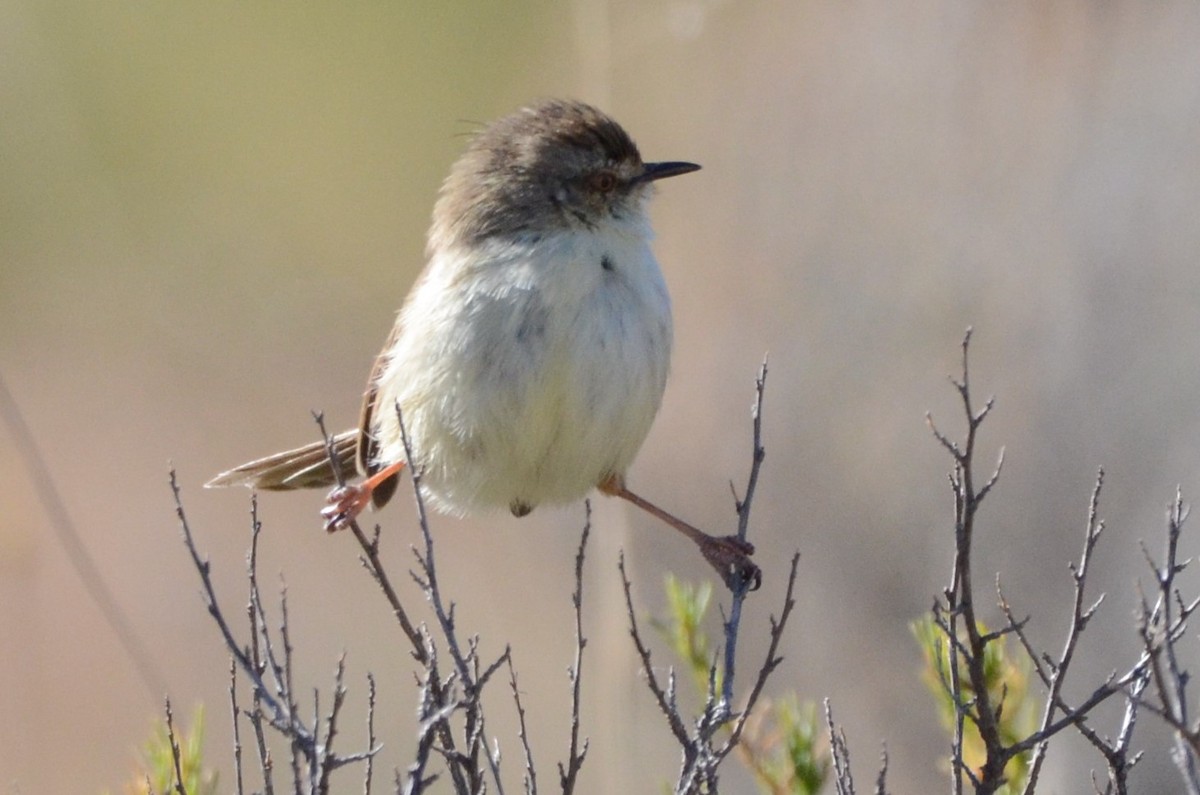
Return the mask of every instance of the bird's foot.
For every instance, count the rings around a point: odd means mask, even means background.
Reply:
[[[326,506],[320,511],[325,520],[324,527],[326,531],[331,533],[344,528],[363,511],[371,499],[372,489],[359,485],[345,485],[334,489],[328,494]]]
[[[762,578],[761,569],[749,558],[755,551],[753,544],[736,536],[707,536],[696,541],[704,557],[718,573],[732,592],[744,588],[749,591],[757,590],[761,586]]]

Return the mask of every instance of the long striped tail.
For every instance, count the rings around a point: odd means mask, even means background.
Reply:
[[[324,442],[315,442],[303,447],[275,454],[246,463],[221,473],[205,484],[205,488],[212,488],[243,485],[260,490],[288,490],[329,487],[336,484],[337,479],[330,464],[328,450]],[[350,430],[338,434],[332,438],[334,454],[343,477],[348,480],[357,476],[356,458],[358,430]]]

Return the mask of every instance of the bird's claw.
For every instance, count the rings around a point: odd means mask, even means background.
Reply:
[[[761,587],[762,577],[761,569],[749,558],[755,551],[753,544],[737,536],[710,537],[699,545],[705,558],[720,575],[728,588],[732,591],[743,589],[751,592]]]
[[[370,498],[370,491],[355,485],[345,485],[334,489],[328,494],[326,506],[320,511],[325,520],[324,529],[331,533],[344,528],[359,515],[366,506]]]

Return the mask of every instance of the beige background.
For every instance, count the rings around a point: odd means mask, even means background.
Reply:
[[[1069,606],[1068,560],[1076,557],[1095,468],[1109,470],[1102,512],[1109,522],[1092,587],[1110,592],[1068,691],[1075,699],[1136,654],[1131,619],[1142,537],[1159,549],[1164,508],[1177,485],[1198,494],[1197,339],[1200,332],[1200,8],[1194,3],[591,2],[559,3],[336,6],[8,2],[0,3],[0,369],[38,437],[70,513],[181,707],[208,705],[211,758],[231,784],[224,655],[179,540],[165,477],[169,460],[178,467],[187,507],[231,615],[241,613],[247,495],[198,488],[217,469],[313,437],[309,409],[324,409],[335,425],[352,424],[366,370],[422,260],[423,232],[439,181],[473,126],[540,96],[574,95],[603,105],[631,130],[648,158],[697,160],[705,170],[664,186],[654,208],[660,255],[675,301],[679,345],[662,415],[630,477],[643,491],[714,531],[732,527],[728,480],[745,480],[752,378],[764,351],[772,356],[766,418],[768,453],[754,530],[768,582],[750,606],[744,667],[755,664],[791,549],[803,550],[798,611],[772,691],[831,698],[848,731],[861,787],[872,781],[879,742],[888,742],[897,792],[941,791],[945,741],[917,674],[918,654],[907,628],[949,579],[951,528],[946,459],[922,419],[930,409],[949,433],[963,427],[946,376],[955,370],[963,328],[975,326],[975,387],[998,401],[983,438],[985,462],[1006,445],[1006,474],[983,513],[977,561],[983,584],[998,570],[1036,640],[1057,649]],[[0,444],[0,783],[6,793],[118,791],[158,710],[69,565],[3,429]],[[458,598],[461,624],[493,655],[513,642],[545,782],[565,748],[570,568],[582,507],[513,520],[436,522],[446,587]],[[403,759],[413,701],[401,645],[347,538],[324,536],[314,519],[319,495],[264,497],[263,575],[288,581],[301,681],[326,688],[339,651],[349,654],[347,740],[358,736],[366,669],[380,676],[387,767]],[[615,550],[630,553],[645,614],[661,611],[661,575],[708,576],[693,550],[650,521],[600,502],[588,570],[588,791],[657,792],[678,766],[665,726],[636,677],[616,597]],[[1085,792],[1097,758],[1073,738],[1050,754],[1045,792]],[[1137,744],[1148,752],[1134,779],[1137,792],[1175,791],[1166,735],[1145,717]],[[407,502],[379,516],[397,572],[417,534]],[[501,688],[493,720],[515,774],[517,750]],[[1115,733],[1116,713],[1103,712],[1099,730]]]

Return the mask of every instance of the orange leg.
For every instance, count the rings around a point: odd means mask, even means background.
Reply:
[[[336,488],[327,496],[327,504],[320,513],[325,519],[325,529],[329,532],[333,532],[344,527],[364,510],[370,501],[374,490],[378,485],[400,472],[405,466],[405,462],[396,462],[374,473],[360,484],[350,484]]]
[[[596,486],[601,493],[622,498],[664,522],[696,543],[705,558],[721,576],[728,587],[733,589],[745,584],[755,591],[761,584],[761,570],[749,559],[755,550],[751,543],[735,536],[712,536],[684,521],[628,489],[622,476],[612,475]]]

